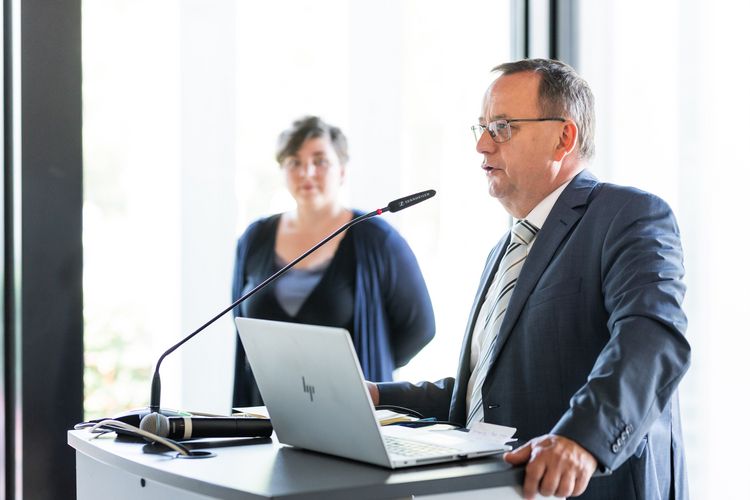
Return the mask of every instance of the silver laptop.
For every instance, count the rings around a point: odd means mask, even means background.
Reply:
[[[235,318],[239,333],[279,442],[315,451],[393,468],[452,461],[495,454],[510,449],[505,443],[510,440],[458,430],[430,430],[397,426],[380,426],[348,332],[344,329],[243,318]]]

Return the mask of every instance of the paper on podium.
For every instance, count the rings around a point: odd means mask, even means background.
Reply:
[[[414,417],[389,410],[376,410],[376,417],[380,425],[387,425],[398,422],[408,422],[418,420]],[[255,406],[253,407],[243,407],[233,408],[233,416],[240,416],[260,418],[269,418],[269,414],[265,406]]]
[[[376,418],[380,425],[384,426],[400,422],[412,422],[418,420],[416,417],[411,416],[401,413],[386,409],[381,410],[375,410]]]
[[[485,441],[497,441],[506,444],[517,440],[512,436],[516,433],[516,428],[482,422],[476,422],[469,431],[468,434],[471,439],[477,439]]]
[[[512,449],[508,444],[516,439],[512,437],[516,429],[490,424],[476,424],[470,431],[454,429],[442,430],[434,426],[415,428],[410,428],[399,426],[388,426],[388,434],[395,437],[400,437],[408,439],[418,437],[419,442],[426,442],[447,447],[465,445],[467,440],[480,444],[484,447],[489,446],[499,451],[504,451]]]
[[[270,418],[267,410],[265,406],[255,406],[253,407],[244,407],[232,408],[232,416],[237,416],[259,418]]]

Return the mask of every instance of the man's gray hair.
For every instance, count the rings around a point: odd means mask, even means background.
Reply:
[[[530,72],[539,73],[541,77],[538,96],[540,111],[544,116],[560,116],[572,119],[578,127],[578,142],[579,158],[584,159],[589,159],[594,156],[595,148],[594,141],[595,121],[594,96],[587,82],[570,66],[560,61],[548,59],[525,59],[498,65],[492,71],[500,72],[505,75],[524,72]]]

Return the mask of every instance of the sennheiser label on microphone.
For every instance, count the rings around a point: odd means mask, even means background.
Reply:
[[[421,202],[432,197],[436,194],[435,190],[429,190],[418,193],[395,200],[388,204],[388,209],[393,212],[398,211],[404,209]]]

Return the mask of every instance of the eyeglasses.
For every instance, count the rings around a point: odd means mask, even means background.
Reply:
[[[494,142],[499,143],[508,142],[511,138],[511,128],[510,124],[516,122],[533,122],[554,121],[565,122],[567,119],[560,117],[545,117],[543,118],[503,119],[490,122],[486,125],[477,124],[471,127],[477,142],[479,141],[485,130],[489,133]]]
[[[304,164],[301,160],[295,157],[290,156],[283,160],[281,164],[281,168],[291,171],[299,171]],[[314,156],[312,159],[312,163],[316,169],[321,170],[327,169],[330,165],[330,161],[327,157],[323,156]]]

